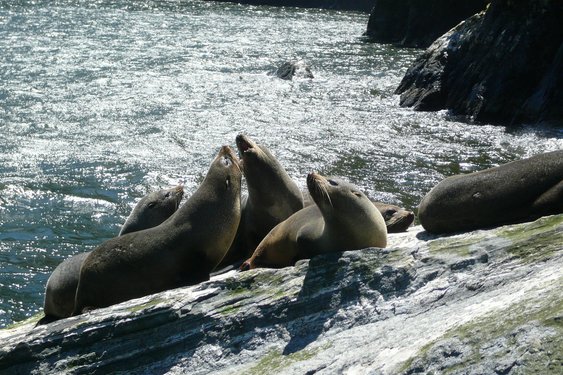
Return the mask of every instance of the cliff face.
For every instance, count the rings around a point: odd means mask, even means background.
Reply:
[[[376,0],[369,19],[365,36],[373,42],[390,43],[401,46],[426,48],[435,40],[463,20],[483,10],[490,0],[468,0],[464,1],[450,0],[434,0],[430,1],[410,0]]]
[[[542,218],[533,222],[445,237],[432,237],[416,226],[406,233],[390,235],[389,248],[359,250],[317,257],[280,270],[263,269],[240,273],[231,272],[196,286],[168,291],[35,328],[28,322],[17,327],[0,331],[0,373],[105,373],[122,371],[129,374],[180,373],[200,374],[209,373],[339,373],[347,371],[356,373],[409,374],[449,371],[454,374],[527,373],[557,374],[563,364],[563,305],[560,297],[563,284],[563,251],[561,243],[563,215]]]
[[[563,36],[563,3],[555,0],[494,0],[487,10],[467,20],[434,42],[411,66],[396,91],[401,97],[401,105],[421,110],[432,110],[449,109],[455,114],[463,115],[473,120],[497,123],[508,125],[520,123],[546,121],[561,124],[563,117]]]
[[[292,7],[311,8],[332,9],[336,10],[359,11],[368,13],[372,8],[376,0],[296,0],[215,0],[213,1],[226,2],[232,2],[241,4],[256,5],[279,6]]]

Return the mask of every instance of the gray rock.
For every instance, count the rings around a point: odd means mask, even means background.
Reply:
[[[310,79],[314,78],[309,66],[305,62],[298,60],[299,61],[286,62],[281,65],[277,69],[275,73],[276,76],[284,80],[291,80],[295,77],[299,78]]]
[[[404,233],[389,235],[389,248],[374,248],[320,256],[283,269],[260,269],[241,273],[229,272],[198,285],[164,292],[34,328],[32,320],[0,331],[0,373],[58,374],[63,373],[191,374],[334,373],[411,374],[425,373],[484,374],[527,373],[558,374],[563,364],[563,307],[560,300],[563,283],[563,249],[561,243],[563,215],[540,218],[532,222],[444,237],[430,235],[417,226]]]

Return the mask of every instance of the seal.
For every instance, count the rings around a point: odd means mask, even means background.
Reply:
[[[240,270],[246,270],[258,267],[267,267],[276,268],[294,265],[297,260],[310,258],[316,255],[325,253],[374,247],[385,247],[387,243],[387,231],[383,217],[367,197],[354,185],[339,179],[333,178],[328,179],[316,173],[312,173],[307,176],[307,187],[315,203],[297,212],[271,230],[258,246],[252,256],[241,265]]]
[[[376,201],[372,201],[372,202],[382,215],[386,225],[388,233],[398,233],[407,231],[414,221],[415,216],[413,211],[407,210],[398,206],[381,202]]]
[[[91,252],[84,252],[72,256],[66,259],[57,266],[50,276],[46,284],[43,310],[45,315],[37,324],[44,324],[71,316],[74,309],[75,296],[79,278],[80,269],[84,260]],[[151,192],[145,196],[137,203],[120,231],[120,235],[157,226],[171,216],[178,208],[184,193],[183,187],[179,185],[173,188]]]
[[[248,195],[243,201],[241,221],[237,234],[237,239],[221,263],[217,268],[219,269],[237,262],[241,262],[251,256],[256,247],[272,228],[289,217],[294,213],[303,208],[303,197],[301,191],[276,158],[266,146],[258,144],[246,135],[240,134],[236,138],[236,143],[241,159],[242,170],[248,187]]]
[[[443,180],[427,193],[419,205],[418,217],[425,230],[432,233],[450,233],[482,229],[502,225],[534,220],[542,216],[563,213],[563,150],[558,150],[507,163],[496,167],[468,174],[451,176]]]
[[[178,208],[184,193],[183,186],[179,185],[173,188],[155,191],[148,194],[141,199],[136,205],[122,227],[119,235],[123,235],[127,233],[154,227],[168,219]]]
[[[111,239],[101,244],[85,259],[80,272],[73,315],[77,315],[86,310],[109,306],[123,301],[182,286],[195,284],[209,279],[209,273],[221,260],[233,242],[240,220],[240,195],[242,174],[237,157],[229,146],[223,146],[213,161],[205,178],[194,194],[168,219],[158,226]]]
[[[385,222],[388,233],[398,233],[407,231],[409,226],[414,222],[415,216],[413,211],[407,210],[398,206],[377,201],[369,199],[380,212]],[[314,204],[314,203],[309,193],[306,190],[303,194],[305,207]]]

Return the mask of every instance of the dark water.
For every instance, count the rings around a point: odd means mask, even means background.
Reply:
[[[0,327],[27,317],[41,310],[45,282],[53,268],[69,255],[88,250],[116,234],[136,201],[149,191],[184,182],[187,196],[194,191],[222,143],[234,145],[235,135],[242,132],[269,146],[295,180],[305,187],[305,174],[313,170],[344,177],[362,187],[372,197],[413,209],[428,190],[445,176],[482,169],[545,151],[563,148],[562,132],[555,129],[525,127],[509,131],[502,127],[463,124],[448,117],[446,113],[417,113],[399,107],[393,92],[408,66],[420,51],[362,42],[359,37],[366,27],[368,15],[360,13],[244,6],[198,1],[0,1]],[[270,74],[286,60],[302,59],[309,64],[316,78],[283,81]]]

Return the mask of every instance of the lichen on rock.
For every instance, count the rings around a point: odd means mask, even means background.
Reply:
[[[559,236],[563,228],[563,214],[530,222],[448,236],[430,235],[417,226],[405,233],[389,235],[389,247],[384,249],[374,248],[329,254],[298,262],[295,267],[279,269],[259,269],[241,273],[232,271],[195,286],[171,290],[37,327],[32,322],[0,331],[0,372],[41,374],[126,372],[131,374],[180,373],[313,373],[370,372],[383,374],[450,373],[527,373],[541,368],[542,373],[556,374],[561,367],[562,308],[560,291],[563,286],[563,252]]]

